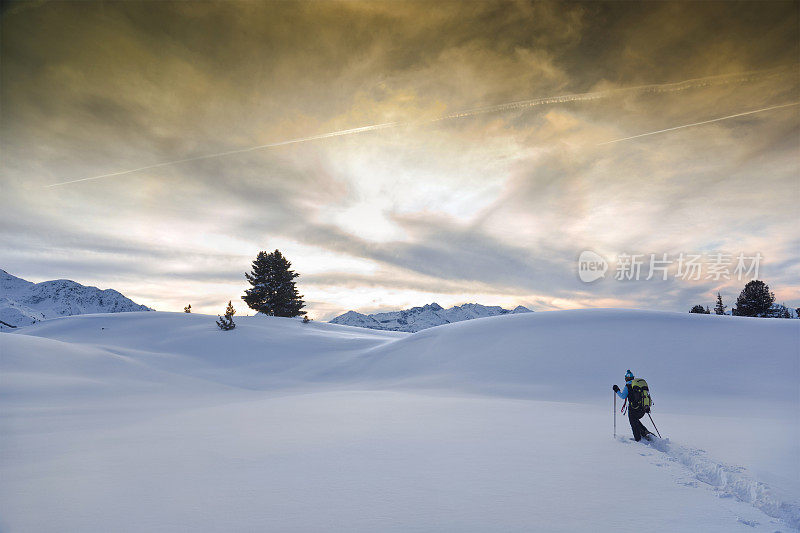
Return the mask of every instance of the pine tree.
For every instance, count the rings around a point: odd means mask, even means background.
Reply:
[[[706,308],[705,308],[701,305],[696,305],[691,308],[690,313],[701,314],[707,314]]]
[[[235,324],[233,320],[233,316],[235,313],[235,311],[230,300],[225,312],[225,316],[219,316],[219,320],[216,322],[219,328],[225,331],[231,330],[235,328]]]
[[[758,280],[754,280],[747,283],[737,299],[736,306],[733,313],[738,316],[761,317],[768,316],[771,307],[775,300],[774,293],[770,292],[768,285],[762,281]]]
[[[190,304],[184,308],[184,312],[187,313],[191,313],[191,304]]]
[[[247,280],[253,287],[246,290],[242,298],[251,309],[267,315],[282,317],[292,317],[299,316],[304,306],[304,302],[298,292],[294,279],[300,275],[290,269],[291,264],[277,249],[271,253],[261,251],[252,265],[252,272],[244,274]]]
[[[725,314],[725,310],[728,306],[723,305],[721,294],[718,292],[716,305],[715,306],[714,310],[716,315],[723,315]]]

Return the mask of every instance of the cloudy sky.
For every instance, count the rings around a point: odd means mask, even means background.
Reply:
[[[0,268],[31,281],[65,278],[118,291],[157,310],[178,311],[190,302],[196,311],[220,313],[230,298],[240,313],[248,312],[240,297],[247,285],[243,275],[259,250],[279,249],[293,262],[311,317],[324,320],[352,308],[365,312],[437,302],[446,306],[468,302],[547,309],[618,306],[683,311],[697,303],[712,305],[718,289],[729,304],[745,281],[667,276],[645,281],[650,255],[700,254],[707,264],[718,253],[735,256],[762,254],[759,276],[789,305],[800,306],[800,127],[800,34],[798,2],[715,3],[337,2],[46,2],[4,3],[2,18],[2,161],[0,181]],[[586,284],[578,278],[577,259],[582,250],[594,250],[610,262],[605,278]],[[641,280],[614,279],[618,254],[645,254]],[[388,123],[385,127],[312,139],[328,133]],[[626,138],[700,122],[706,123],[630,139]]]

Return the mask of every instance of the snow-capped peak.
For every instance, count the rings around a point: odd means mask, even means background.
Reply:
[[[24,326],[49,318],[90,313],[108,313],[153,310],[145,306],[137,304],[114,289],[101,290],[95,287],[85,286],[72,280],[62,279],[37,283],[33,283],[0,270],[0,328]]]
[[[348,312],[334,318],[329,322],[337,324],[385,330],[413,332],[444,324],[485,317],[516,313],[531,312],[530,310],[521,305],[512,310],[507,310],[497,306],[485,306],[475,303],[469,303],[445,309],[435,302],[430,304],[399,311],[385,312],[367,315],[353,311]]]
[[[33,285],[33,283],[9,274],[9,273],[4,270],[0,269],[0,294],[4,295],[11,291],[20,290]]]

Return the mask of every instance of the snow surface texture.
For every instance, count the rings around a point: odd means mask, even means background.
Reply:
[[[32,324],[48,318],[91,313],[109,313],[139,311],[150,311],[151,309],[143,305],[138,305],[115,290],[101,290],[95,287],[88,287],[69,280],[55,280],[36,284],[14,276],[0,269],[0,329],[4,330]]]
[[[523,306],[518,306],[512,310],[504,309],[498,306],[484,306],[479,304],[469,303],[445,309],[436,303],[426,305],[405,310],[365,315],[354,311],[350,311],[331,320],[331,323],[343,325],[393,331],[417,332],[431,327],[478,318],[482,318],[507,314],[528,313],[532,311]]]
[[[800,526],[800,487],[798,401],[800,321],[617,310],[585,310],[507,315],[446,325],[411,334],[271,317],[236,317],[237,329],[222,333],[211,316],[177,313],[132,313],[77,316],[44,321],[0,336],[0,531],[631,531],[789,531]],[[653,417],[665,439],[648,444],[632,442],[626,418],[617,414],[617,439],[612,438],[612,383],[620,383],[627,368],[648,379],[654,399]]]
[[[671,444],[669,439],[652,438],[651,446],[664,453],[670,461],[677,461],[690,469],[696,479],[717,489],[724,495],[732,496],[744,502],[750,503],[763,511],[770,516],[781,518],[794,527],[800,527],[800,504],[783,501],[765,484],[754,480],[747,476],[745,467],[726,465],[707,458],[705,450],[699,450],[683,446]]]

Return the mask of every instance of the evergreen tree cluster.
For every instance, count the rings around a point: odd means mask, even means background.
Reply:
[[[300,275],[291,270],[291,264],[277,249],[270,253],[261,250],[253,262],[251,272],[244,274],[251,286],[242,298],[251,309],[267,315],[281,317],[293,317],[301,315],[304,305],[303,297],[298,293],[294,279]]]
[[[778,318],[800,318],[800,307],[794,312],[784,305],[775,303],[775,297],[765,282],[758,280],[752,280],[746,284],[737,299],[736,306],[731,309],[731,314],[735,316]],[[723,304],[721,295],[718,291],[714,312],[718,315],[724,315],[727,306]],[[696,305],[691,308],[690,313],[710,314],[709,308],[701,305]]]

